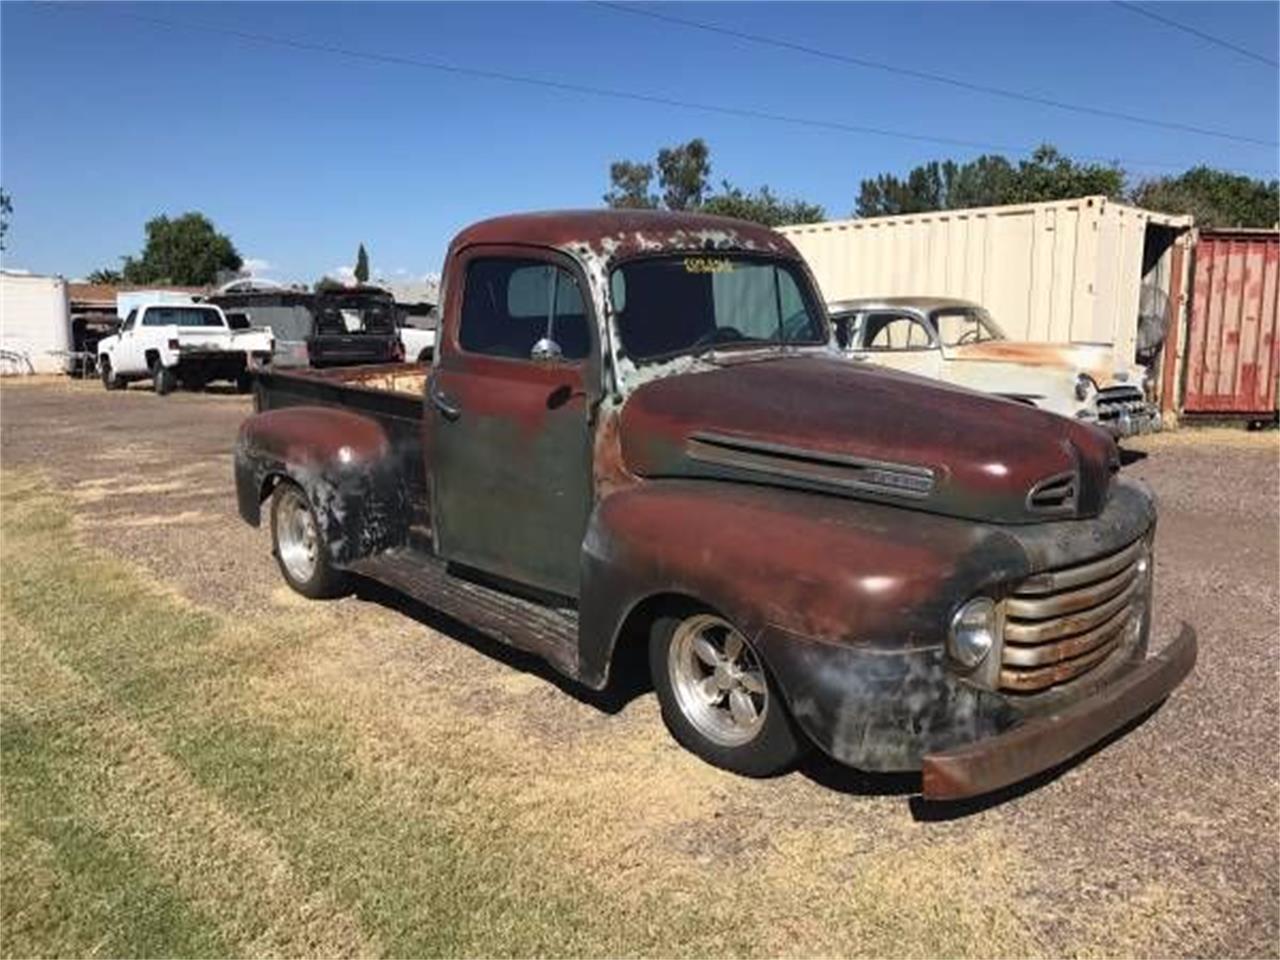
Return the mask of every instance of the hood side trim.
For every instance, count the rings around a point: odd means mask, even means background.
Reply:
[[[685,449],[692,460],[717,466],[736,468],[754,473],[812,483],[839,491],[849,491],[920,500],[929,497],[934,488],[934,470],[916,465],[895,463],[824,452],[781,444],[709,432],[698,432],[690,435]]]

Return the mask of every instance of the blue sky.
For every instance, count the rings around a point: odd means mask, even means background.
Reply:
[[[589,4],[131,4],[57,7],[8,2],[0,6],[0,180],[15,202],[4,266],[77,276],[141,249],[143,223],[155,214],[202,210],[272,277],[310,281],[354,260],[356,243],[366,243],[375,269],[388,277],[435,273],[450,236],[469,221],[512,210],[599,205],[613,158],[650,159],[659,147],[701,135],[711,146],[714,178],[820,202],[832,217],[849,215],[860,179],[937,158],[976,156],[982,149],[800,126],[585,95],[293,48],[218,31],[232,31],[690,101],[938,137],[1015,146],[1051,141],[1068,153],[1115,159],[1139,177],[1203,163],[1274,178],[1277,149],[1025,104],[714,35]],[[1108,3],[854,4],[691,3],[656,8],[671,15],[1039,95],[1276,142],[1280,138],[1277,69]],[[1274,3],[1149,4],[1147,8],[1275,60],[1280,6]],[[182,29],[138,17],[180,21]]]

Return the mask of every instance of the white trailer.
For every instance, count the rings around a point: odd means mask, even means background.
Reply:
[[[955,210],[789,226],[779,228],[807,260],[827,301],[907,296],[960,298],[983,305],[1013,340],[1053,343],[1092,343],[1112,346],[1117,364],[1130,365],[1138,349],[1138,315],[1172,304],[1176,311],[1183,302],[1185,279],[1176,275],[1174,251],[1190,242],[1191,217],[1165,215],[1116,203],[1101,195],[1063,201]]]
[[[61,373],[68,371],[70,343],[67,285],[63,278],[0,270],[0,375],[43,373]]]

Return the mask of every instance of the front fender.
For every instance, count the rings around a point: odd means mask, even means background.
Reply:
[[[373,419],[340,409],[300,406],[262,412],[247,419],[241,426],[235,450],[235,475],[239,512],[245,521],[256,527],[261,521],[261,504],[279,479],[286,478],[302,487],[315,510],[333,563],[340,566],[407,540],[410,511],[404,482],[405,472],[384,429]]]
[[[646,599],[663,594],[686,595],[717,609],[757,640],[768,629],[833,644],[884,651],[937,649],[954,608],[986,586],[1027,575],[1027,556],[1014,539],[998,529],[963,520],[872,503],[748,484],[674,480],[645,482],[612,494],[596,505],[585,537],[580,608],[580,670],[587,683],[604,685],[620,631],[630,612]]]

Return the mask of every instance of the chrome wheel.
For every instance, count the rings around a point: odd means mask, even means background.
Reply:
[[[276,526],[277,548],[280,560],[291,577],[298,583],[308,583],[316,573],[320,545],[314,517],[304,496],[297,488],[290,486],[281,493],[276,509]]]
[[[685,619],[676,627],[668,649],[668,670],[672,689],[681,711],[698,732],[716,744],[731,747],[740,746],[754,740],[764,724],[769,705],[768,687],[759,659],[744,637],[727,621],[712,614],[696,614]]]

